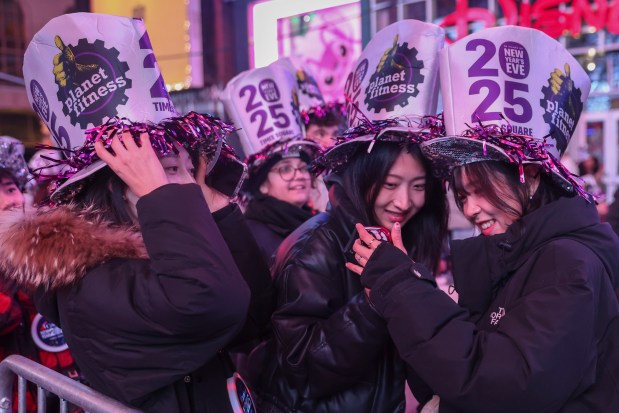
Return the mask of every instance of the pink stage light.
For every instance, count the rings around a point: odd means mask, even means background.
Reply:
[[[349,4],[359,3],[359,0],[265,0],[249,4],[248,16],[249,18],[249,41],[250,67],[263,67],[273,62],[279,58],[278,39],[278,19],[308,13],[319,10]]]

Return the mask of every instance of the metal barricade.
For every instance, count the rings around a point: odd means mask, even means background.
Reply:
[[[0,413],[12,413],[14,375],[18,375],[18,400],[17,409],[18,413],[26,413],[26,388],[28,380],[37,386],[37,413],[46,413],[46,391],[56,395],[60,398],[60,413],[69,413],[69,402],[81,408],[90,413],[139,413],[140,411],[126,406],[119,402],[59,373],[22,356],[12,355],[0,362]]]

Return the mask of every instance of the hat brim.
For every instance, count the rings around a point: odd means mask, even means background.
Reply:
[[[473,163],[487,161],[498,161],[510,163],[517,162],[502,149],[495,145],[478,139],[456,136],[435,138],[420,144],[420,148],[426,157],[431,160],[433,168],[436,174],[445,178],[449,176],[454,168]],[[550,172],[554,182],[566,191],[570,193],[574,191],[574,186],[556,171],[552,170]],[[537,160],[531,160],[523,159],[522,164],[542,164]]]
[[[324,153],[315,165],[317,169],[322,170],[336,171],[346,164],[347,164],[351,157],[357,152],[359,147],[369,143],[374,140],[382,142],[389,142],[402,143],[406,142],[415,143],[410,140],[410,135],[420,132],[419,128],[415,128],[396,126],[394,127],[388,127],[384,129],[377,134],[373,134],[363,135],[335,145]]]
[[[59,186],[51,195],[50,198],[52,202],[57,202],[62,200],[70,191],[74,185],[97,172],[107,166],[105,162],[101,160],[97,160],[88,166],[73,175]]]
[[[87,137],[83,147],[74,148],[72,157],[76,158],[69,162],[61,162],[65,165],[79,165],[68,170],[61,171],[56,178],[54,185],[61,183],[50,196],[51,202],[62,203],[69,201],[83,189],[83,181],[107,165],[95,156],[94,142],[100,139],[107,145],[111,145],[110,141],[119,130],[130,131],[135,140],[138,132],[143,133],[145,129],[151,137],[151,145],[159,157],[168,155],[171,143],[184,148],[191,154],[195,151],[206,156],[209,161],[207,165],[207,176],[218,161],[224,145],[225,136],[233,130],[233,126],[228,124],[208,114],[199,114],[195,112],[189,112],[183,116],[163,119],[156,124],[149,122],[133,122],[127,119],[114,118],[110,119],[104,124],[86,131]]]
[[[292,142],[283,142],[281,150],[275,149],[271,146],[265,147],[263,151],[258,152],[247,159],[248,173],[243,186],[242,191],[247,193],[255,193],[266,175],[265,171],[270,170],[274,164],[283,159],[301,157],[304,153],[307,157],[306,162],[311,163],[319,154],[322,148],[317,143],[307,140],[296,140]],[[265,156],[261,157],[259,155],[265,151],[269,152]],[[259,164],[255,163],[260,160]]]

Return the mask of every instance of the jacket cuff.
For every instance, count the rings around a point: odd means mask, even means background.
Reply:
[[[381,243],[374,252],[363,271],[361,275],[361,282],[363,286],[371,290],[370,301],[373,308],[380,314],[383,312],[380,304],[382,297],[386,297],[397,285],[412,278],[418,279],[426,284],[430,284],[434,288],[437,286],[433,275],[424,265],[416,263],[406,254],[391,244],[387,243]]]

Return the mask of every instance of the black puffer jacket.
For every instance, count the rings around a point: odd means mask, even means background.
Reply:
[[[371,297],[378,311],[388,323],[390,333],[402,356],[440,398],[440,412],[510,413],[533,412],[546,413],[619,412],[619,305],[615,289],[619,288],[619,240],[607,224],[600,224],[595,206],[577,198],[563,198],[544,206],[512,224],[506,233],[489,237],[482,236],[454,242],[452,248],[454,275],[460,299],[460,306],[434,287],[423,267],[414,263],[393,246],[381,245],[370,259],[362,275],[362,283],[372,290]]]
[[[309,220],[286,239],[278,251],[273,270],[277,298],[277,308],[272,318],[275,338],[253,352],[249,362],[256,371],[251,380],[255,391],[259,396],[287,412],[324,413],[328,412],[387,413],[404,412],[404,366],[388,336],[386,326],[369,303],[358,276],[345,268],[345,262],[352,260],[351,246],[357,236],[354,224],[359,221],[347,211],[354,211],[337,183],[333,185],[331,199],[332,209]]]
[[[116,399],[149,412],[181,412],[218,413],[226,411],[227,393],[225,380],[228,361],[220,352],[238,334],[245,322],[250,298],[250,292],[234,261],[197,185],[168,184],[142,197],[137,204],[141,234],[129,229],[110,227],[105,223],[86,219],[67,207],[40,213],[12,226],[0,239],[5,248],[2,263],[6,265],[12,257],[28,256],[32,261],[24,263],[18,259],[13,262],[10,274],[14,279],[37,284],[41,293],[36,305],[43,314],[61,326],[76,361],[92,387]]]

